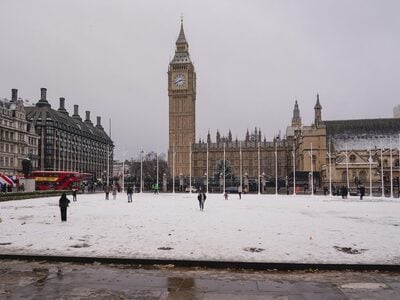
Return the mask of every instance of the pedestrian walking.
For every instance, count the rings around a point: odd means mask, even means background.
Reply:
[[[239,199],[241,199],[242,191],[242,187],[240,184],[238,187],[238,191]]]
[[[61,220],[62,222],[67,221],[67,207],[69,206],[70,200],[67,198],[65,193],[63,193],[59,200],[59,205],[61,213]]]
[[[154,194],[158,195],[159,193],[159,185],[160,184],[156,183],[155,184]]]
[[[105,199],[108,200],[109,200],[109,196],[110,188],[109,186],[105,186],[104,190],[105,192]]]
[[[202,191],[200,189],[200,191],[197,198],[198,198],[199,203],[200,211],[203,211],[204,209],[204,205],[206,198],[206,194]]]
[[[363,200],[363,198],[365,194],[365,188],[362,184],[359,189],[360,193],[360,200]]]
[[[117,189],[115,185],[114,185],[112,189],[113,200],[116,200],[117,193]]]
[[[228,193],[226,190],[224,193],[224,199],[227,200],[228,200]]]
[[[128,203],[132,202],[133,190],[132,186],[129,186],[127,189]]]
[[[75,186],[72,191],[73,201],[77,201],[77,189]]]

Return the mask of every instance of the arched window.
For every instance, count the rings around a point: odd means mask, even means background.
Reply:
[[[343,171],[342,174],[342,182],[347,182],[347,175],[346,171]]]
[[[358,175],[360,183],[365,183],[367,178],[367,176],[366,171],[363,170],[359,172],[359,177]]]

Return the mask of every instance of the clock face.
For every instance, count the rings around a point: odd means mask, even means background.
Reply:
[[[177,74],[174,79],[174,83],[176,87],[181,87],[185,84],[186,80],[184,75],[182,74]]]

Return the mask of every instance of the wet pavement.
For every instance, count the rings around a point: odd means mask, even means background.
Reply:
[[[175,268],[171,265],[146,267],[129,265],[111,265],[95,263],[90,264],[40,262],[32,262],[12,260],[0,260],[0,299],[186,299],[280,299],[400,299],[400,273],[384,272],[316,271],[297,271],[291,272],[273,271],[225,270],[190,268]]]

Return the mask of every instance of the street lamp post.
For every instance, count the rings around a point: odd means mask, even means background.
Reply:
[[[369,173],[370,189],[370,197],[372,197],[372,163],[371,148],[369,151],[369,160],[368,158],[369,164]]]
[[[239,161],[240,165],[239,167],[240,171],[239,169],[240,175],[240,187],[242,190],[242,152],[241,145],[242,145],[240,141],[239,144]]]
[[[226,142],[224,142],[224,148],[223,165],[223,193],[225,193],[226,187]]]
[[[124,192],[124,185],[125,177],[124,179],[125,168],[124,163],[125,165],[125,159],[123,159],[122,168],[122,192]]]
[[[190,142],[189,144],[189,193],[192,193],[192,167],[191,163],[192,159],[192,146]]]
[[[393,165],[392,148],[392,140],[390,136],[390,182],[391,180],[390,187],[390,197],[393,198]]]
[[[349,176],[349,165],[348,152],[347,143],[346,146],[345,150],[346,162],[346,173],[347,187],[350,192]]]
[[[275,189],[275,194],[278,195],[278,170],[277,161],[278,163],[277,156],[277,142],[275,139],[275,184],[276,182]]]
[[[295,159],[296,161],[295,152],[295,143],[293,143],[293,150],[292,154],[293,160],[293,195],[296,195],[296,168]]]
[[[258,194],[262,193],[261,192],[261,174],[260,157],[260,142],[258,142],[258,188],[259,186],[258,190]]]
[[[206,164],[207,162],[206,168],[206,172],[207,176],[206,181],[207,179],[206,184],[206,192],[208,195],[209,189],[209,143],[207,140],[207,146],[206,161],[207,159]]]
[[[158,151],[156,154],[156,191],[158,194],[159,186],[159,160]]]
[[[331,177],[332,179],[331,174],[331,143],[329,140],[329,144],[328,148],[329,148],[327,155],[328,155],[329,162],[329,166],[328,164],[329,168],[329,195],[332,196],[332,184]]]
[[[383,170],[383,150],[381,146],[381,152],[380,150],[381,154],[380,156],[381,158],[381,188],[382,192],[381,196],[384,197],[384,185]]]
[[[172,177],[172,188],[173,188],[172,192],[174,195],[175,191],[175,153],[176,155],[175,150],[175,144],[173,147],[173,161],[172,174],[173,172]]]
[[[140,192],[143,193],[143,155],[144,151],[142,150],[140,153],[141,165],[141,169],[140,184]]]
[[[311,170],[310,174],[311,182],[311,195],[314,195],[314,188],[313,171],[313,155],[312,142],[310,145],[310,150],[309,154],[311,163]]]

